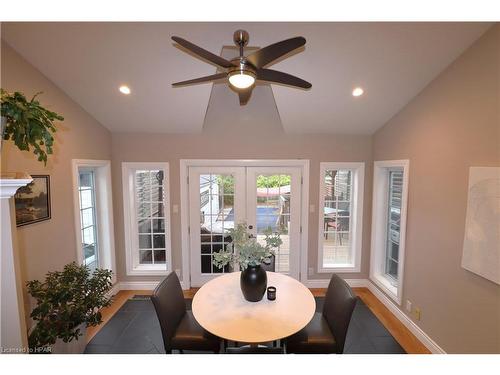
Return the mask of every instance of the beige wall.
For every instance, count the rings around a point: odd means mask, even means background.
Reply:
[[[24,281],[42,278],[46,272],[62,268],[66,264],[76,259],[76,243],[74,218],[71,161],[73,159],[111,159],[111,134],[70,98],[5,43],[1,44],[1,87],[9,91],[20,91],[29,97],[37,92],[44,91],[39,99],[43,105],[65,117],[65,121],[58,125],[59,130],[56,135],[54,154],[49,157],[49,162],[45,168],[31,153],[19,151],[11,142],[4,141],[1,156],[1,171],[22,171],[31,174],[49,174],[51,185],[51,202],[52,216],[50,220],[25,226],[18,228],[17,234],[21,256],[22,277]]]
[[[180,171],[180,159],[310,159],[310,204],[315,205],[315,212],[309,214],[309,267],[317,268],[318,228],[319,174],[319,161],[362,161],[366,162],[365,184],[362,261],[361,272],[343,275],[348,278],[366,278],[368,274],[371,200],[371,136],[310,136],[281,134],[278,139],[276,132],[273,137],[261,132],[242,134],[233,131],[223,137],[215,131],[209,134],[199,135],[127,134],[113,134],[112,141],[113,161],[112,159],[115,234],[118,276],[120,280],[158,280],[153,277],[126,276],[124,241],[124,228],[122,194],[121,163],[139,161],[168,161],[170,166],[171,204],[180,205]],[[181,269],[182,262],[181,249],[181,228],[180,213],[176,214],[171,211],[172,223],[171,231],[172,237],[172,254],[174,269]],[[329,278],[328,274],[310,276],[310,278]]]
[[[500,352],[500,286],[460,267],[465,221],[469,166],[500,166],[499,67],[500,26],[497,25],[472,46],[400,112],[374,135],[373,152],[374,160],[410,159],[409,192],[403,301],[408,299],[422,309],[422,320],[415,322],[446,351],[451,353]]]

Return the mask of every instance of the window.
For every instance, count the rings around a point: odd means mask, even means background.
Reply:
[[[398,261],[399,249],[400,229],[401,207],[401,202],[403,179],[403,170],[388,170],[388,198],[387,221],[386,253],[385,260],[385,274],[389,277],[397,281],[398,277]]]
[[[408,175],[409,161],[402,160],[400,161],[385,161],[375,162],[374,171],[373,211],[372,226],[372,241],[370,278],[393,299],[401,304],[401,298],[403,275],[404,253]]]
[[[98,242],[97,231],[96,214],[94,172],[92,169],[79,169],[79,183],[78,187],[80,207],[79,206],[80,216],[80,230],[82,245],[83,264],[87,266],[93,271],[98,265]]]
[[[125,219],[126,244],[127,256],[127,272],[131,275],[162,275],[171,270],[170,237],[169,224],[170,226],[168,187],[168,163],[122,163],[123,176]]]
[[[77,258],[80,263],[86,265],[92,271],[98,268],[104,268],[113,271],[112,282],[116,282],[115,269],[114,234],[112,197],[111,188],[111,174],[110,161],[104,160],[85,160],[73,159],[72,163],[74,198]]]
[[[364,177],[364,163],[320,163],[320,175],[319,234],[318,272],[360,272],[362,232],[362,221]]]

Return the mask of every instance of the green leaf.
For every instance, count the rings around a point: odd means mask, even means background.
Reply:
[[[1,136],[5,140],[12,140],[21,151],[29,151],[32,146],[34,149],[34,153],[39,161],[47,162],[47,155],[53,152],[52,148],[54,139],[52,135],[57,130],[54,121],[63,121],[64,117],[41,106],[39,101],[35,100],[41,92],[36,93],[29,102],[21,92],[8,93],[5,89],[0,89],[1,116],[6,118],[6,124],[4,132]]]

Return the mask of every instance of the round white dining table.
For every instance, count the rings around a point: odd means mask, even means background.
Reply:
[[[255,344],[278,340],[289,336],[301,330],[310,322],[315,312],[316,306],[315,300],[310,290],[298,281],[283,274],[271,272],[267,272],[267,285],[276,287],[276,300],[269,301],[266,293],[260,302],[250,302],[245,300],[240,288],[240,272],[233,272],[215,278],[203,285],[196,293],[192,302],[192,312],[198,323],[207,331],[223,339],[244,343]]]

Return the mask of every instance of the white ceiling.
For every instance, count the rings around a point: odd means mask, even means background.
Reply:
[[[232,34],[239,27],[250,32],[250,46],[262,47],[293,36],[304,36],[307,41],[305,50],[273,65],[273,69],[281,70],[300,77],[312,83],[312,90],[306,91],[272,85],[279,116],[286,132],[371,134],[394,115],[482,34],[491,25],[487,23],[2,23],[2,38],[112,132],[154,132],[179,133],[202,132],[212,84],[173,88],[170,83],[215,73],[215,67],[190,56],[174,46],[170,36],[180,36],[214,53],[220,53],[224,45],[232,45]],[[225,103],[218,101],[216,109],[211,107],[212,117],[224,117]],[[351,97],[352,88],[359,85],[365,89],[365,95],[359,98]],[[244,109],[246,118],[259,114],[259,104]],[[128,84],[132,90],[132,95],[124,96],[117,91],[120,84]],[[256,91],[250,101],[260,94]]]

